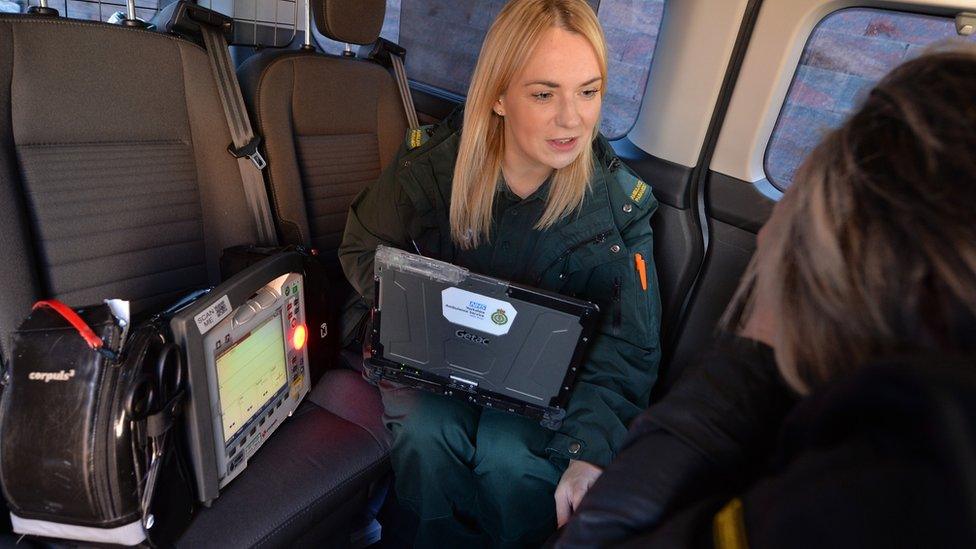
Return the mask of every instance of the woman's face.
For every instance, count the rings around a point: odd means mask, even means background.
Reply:
[[[504,117],[505,144],[504,167],[522,174],[548,173],[551,169],[566,168],[588,146],[595,127],[599,120],[603,84],[596,54],[589,42],[581,35],[555,27],[545,33],[521,72],[514,77],[513,81],[493,108]]]

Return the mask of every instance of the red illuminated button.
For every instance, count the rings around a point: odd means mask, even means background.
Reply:
[[[295,329],[293,333],[291,338],[294,349],[299,350],[303,348],[306,342],[307,338],[307,331],[305,325],[298,325]]]

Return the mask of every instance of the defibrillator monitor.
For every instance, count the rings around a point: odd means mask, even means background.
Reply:
[[[208,503],[217,497],[220,490],[245,470],[248,462],[271,435],[292,413],[311,388],[306,344],[307,338],[301,256],[287,252],[266,259],[223,283],[173,317],[171,324],[174,335],[186,353],[189,395],[187,411],[188,439],[200,501]]]
[[[599,310],[594,303],[470,272],[465,268],[380,245],[375,254],[376,295],[369,366],[371,375],[487,407],[527,416],[554,430],[560,426],[582,361],[584,349],[595,328]]]

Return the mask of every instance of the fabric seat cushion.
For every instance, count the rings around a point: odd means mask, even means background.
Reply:
[[[342,528],[362,506],[349,504],[364,495],[363,486],[382,477],[388,470],[387,456],[389,445],[380,422],[382,407],[378,390],[365,382],[358,373],[347,370],[333,370],[326,373],[294,416],[284,423],[256,454],[242,474],[228,485],[210,508],[202,510],[178,545],[182,547],[225,547],[229,548],[281,546],[303,538],[312,543],[317,528],[326,520],[330,530]],[[343,413],[343,418],[322,406]]]

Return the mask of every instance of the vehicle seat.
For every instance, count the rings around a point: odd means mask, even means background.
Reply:
[[[0,351],[9,352],[9,335],[37,299],[55,297],[77,307],[113,297],[131,300],[136,311],[153,311],[188,290],[219,283],[218,257],[223,248],[255,242],[257,234],[245,202],[237,161],[226,150],[231,140],[206,53],[195,44],[162,34],[107,24],[28,15],[0,15],[0,258]],[[351,516],[361,509],[371,484],[387,472],[388,441],[379,419],[382,409],[377,392],[352,371],[329,371],[297,414],[286,422],[211,508],[202,510],[186,536],[186,545],[225,546],[278,546],[295,543],[320,544],[344,535]]]
[[[384,67],[370,61],[307,51],[264,50],[247,59],[239,69],[240,82],[258,133],[263,136],[265,153],[269,164],[267,175],[274,216],[283,243],[313,246],[327,262],[338,265],[336,257],[351,202],[359,192],[378,178],[382,169],[393,161],[407,129],[406,117],[394,78]],[[363,45],[376,42],[385,16],[385,0],[320,0],[312,4],[315,25],[324,36],[340,42]]]

